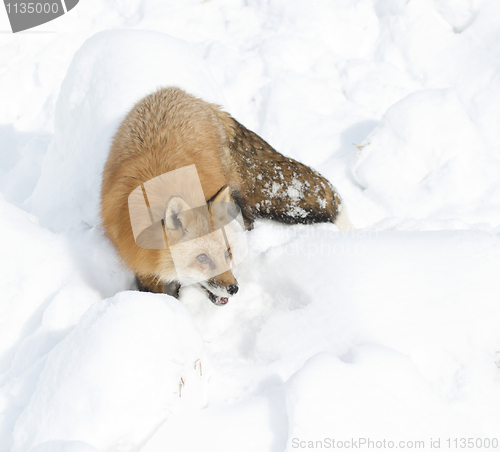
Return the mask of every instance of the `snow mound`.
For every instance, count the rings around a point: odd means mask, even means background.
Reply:
[[[0,289],[2,302],[0,306],[0,368],[3,372],[9,368],[15,352],[14,347],[20,345],[27,336],[38,328],[38,323],[33,317],[33,313],[41,314],[63,286],[75,283],[78,278],[72,278],[73,263],[64,239],[38,226],[36,218],[9,203],[5,202],[0,195],[0,247],[1,251],[0,270],[2,277],[0,281]]]
[[[479,202],[489,203],[484,194],[495,188],[500,175],[500,163],[486,152],[485,143],[453,89],[427,90],[415,92],[393,105],[384,115],[380,124],[362,143],[352,169],[353,176],[370,197],[385,206],[391,216],[425,218],[432,215],[446,217],[449,211],[460,209],[466,215],[474,211]]]
[[[49,352],[35,391],[28,404],[15,425],[13,452],[20,452],[47,441],[83,441],[99,449],[127,450],[145,441],[171,414],[203,405],[203,379],[200,374],[199,363],[202,358],[203,340],[187,311],[178,301],[167,296],[129,292],[123,292],[114,297],[94,303],[71,333]]]

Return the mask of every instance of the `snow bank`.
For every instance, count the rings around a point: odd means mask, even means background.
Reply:
[[[167,296],[127,292],[122,292],[113,298],[94,303],[71,333],[49,352],[34,393],[15,425],[13,451],[26,451],[34,446],[50,440],[84,441],[101,450],[127,450],[144,442],[162,422],[174,413],[202,403],[202,379],[198,365],[202,358],[203,341],[186,310],[181,304]]]
[[[72,280],[72,260],[64,239],[45,230],[36,224],[36,218],[0,199],[0,245],[1,251],[0,269],[2,276],[0,283],[1,298],[0,335],[1,370],[5,371],[9,368],[16,348],[26,336],[37,329],[43,313],[49,304],[65,290],[78,282]],[[89,293],[85,293],[89,306],[93,300]],[[72,309],[72,316],[76,316],[76,310]]]
[[[440,218],[447,217],[452,209],[459,212],[463,218],[473,222],[483,219],[496,221],[497,213],[491,204],[490,193],[496,188],[500,175],[500,162],[487,152],[486,145],[454,91],[448,89],[418,91],[398,102],[386,112],[377,128],[359,146],[360,150],[352,171],[357,182],[366,189],[366,194],[385,206],[391,215],[401,217],[427,218],[431,215]],[[477,215],[477,204],[490,207],[489,217],[484,218],[484,211]]]

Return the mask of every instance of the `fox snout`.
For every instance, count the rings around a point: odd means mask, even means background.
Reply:
[[[238,283],[231,271],[228,271],[209,279],[204,283],[201,284],[208,294],[211,301],[215,304],[219,306],[227,304],[229,300],[228,296],[233,296],[239,291]]]

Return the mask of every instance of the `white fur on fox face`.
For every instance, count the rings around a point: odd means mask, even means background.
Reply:
[[[226,287],[216,286],[209,285],[206,281],[203,281],[199,283],[202,287],[211,292],[215,295],[219,297],[224,297],[228,298],[234,296],[230,294],[229,294]]]
[[[170,250],[179,281],[184,285],[191,284],[204,281],[230,270],[230,259],[227,258],[227,246],[222,231],[219,230],[199,238],[170,247]],[[199,256],[205,256],[204,260]]]

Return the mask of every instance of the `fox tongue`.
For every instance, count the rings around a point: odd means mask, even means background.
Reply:
[[[227,304],[229,300],[228,297],[221,297],[216,295],[212,292],[208,291],[208,294],[211,301],[217,305],[223,305]]]

